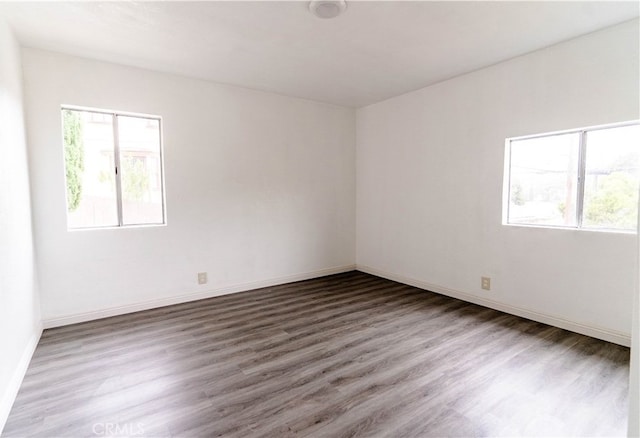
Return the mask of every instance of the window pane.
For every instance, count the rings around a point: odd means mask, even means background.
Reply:
[[[163,212],[161,161],[160,146],[160,123],[158,119],[152,119],[124,116],[118,116],[118,123],[121,177],[123,225],[146,224],[157,224],[164,223]]]
[[[637,225],[639,174],[640,125],[629,126],[591,131],[587,132],[586,145],[586,158],[585,189],[583,227],[628,230],[635,230]]]
[[[80,228],[118,225],[114,159],[113,120],[111,115],[99,113],[62,109],[63,123],[65,169],[66,173],[68,224],[68,228]]]
[[[579,141],[579,134],[574,133],[511,141],[510,154],[510,177],[508,222],[518,224],[565,226],[576,226],[576,205]]]

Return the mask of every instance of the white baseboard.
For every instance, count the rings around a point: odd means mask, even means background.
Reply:
[[[288,283],[316,278],[355,270],[355,265],[347,265],[303,273],[239,284],[192,293],[120,306],[88,312],[47,319],[42,320],[45,329],[78,323],[156,308],[224,295]]]
[[[578,333],[621,345],[629,348],[631,344],[631,336],[628,334],[612,330],[591,326],[557,317],[487,299],[463,292],[395,274],[364,265],[356,264],[356,270],[391,280],[469,302],[493,309]]]
[[[39,324],[29,341],[25,347],[22,355],[10,379],[7,391],[2,396],[0,400],[0,435],[1,435],[16,397],[28,368],[32,357],[42,334],[43,327]]]

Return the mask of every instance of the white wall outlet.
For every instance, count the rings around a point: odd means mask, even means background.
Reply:
[[[490,290],[491,288],[491,278],[489,277],[481,277],[481,288],[484,290]]]
[[[197,274],[198,282],[198,284],[206,284],[208,280],[207,279],[207,273],[205,272],[201,272]]]

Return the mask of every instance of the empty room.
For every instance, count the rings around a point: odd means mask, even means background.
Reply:
[[[640,383],[638,195],[640,183],[640,4],[636,1],[261,1],[0,2],[0,434],[4,437],[247,437],[640,436]]]

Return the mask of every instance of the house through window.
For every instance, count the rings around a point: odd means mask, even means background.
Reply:
[[[65,170],[66,174],[67,218],[69,229],[165,224],[162,164],[161,117],[133,115],[103,110],[91,110],[63,107],[62,111]]]

